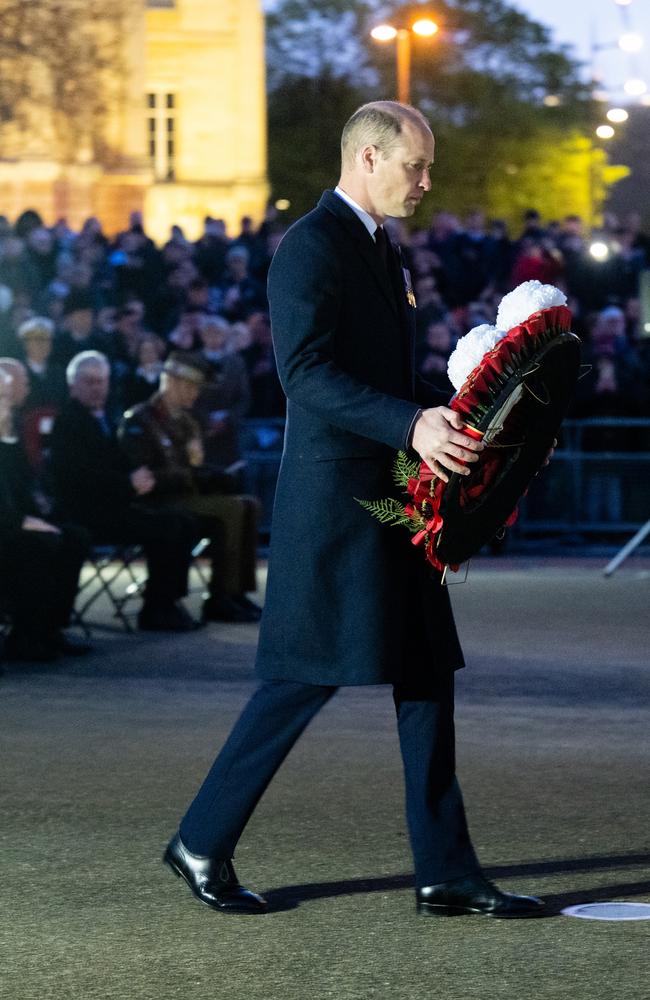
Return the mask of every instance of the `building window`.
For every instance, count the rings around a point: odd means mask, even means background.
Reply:
[[[148,152],[155,179],[159,181],[173,181],[175,177],[176,139],[176,101],[174,93],[156,92],[147,94],[146,104],[147,108],[147,142]]]

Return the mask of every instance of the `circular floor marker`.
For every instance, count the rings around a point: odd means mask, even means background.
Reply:
[[[650,903],[633,903],[620,901],[616,902],[592,903],[568,907],[562,910],[562,915],[584,919],[608,921],[650,920]]]

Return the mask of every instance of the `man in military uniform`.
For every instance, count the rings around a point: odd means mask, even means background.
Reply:
[[[209,595],[203,606],[204,621],[252,622],[259,619],[261,611],[245,594],[256,589],[255,570],[258,504],[254,497],[230,493],[234,481],[227,471],[204,463],[204,450],[199,427],[189,412],[196,401],[205,379],[202,360],[174,351],[165,362],[159,389],[151,398],[126,412],[120,428],[121,444],[134,468],[146,465],[154,474],[155,486],[147,500],[165,507],[181,508],[195,515],[203,532],[211,541],[212,570]]]

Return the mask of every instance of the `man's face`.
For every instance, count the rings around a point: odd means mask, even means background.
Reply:
[[[200,390],[200,385],[192,380],[168,374],[167,381],[169,399],[173,406],[183,409],[191,409],[194,405],[198,397]]]
[[[434,141],[432,133],[405,123],[399,140],[385,157],[379,152],[373,171],[368,180],[368,188],[376,214],[385,217],[403,218],[413,215],[424,194],[432,188],[429,171],[434,159]]]
[[[30,336],[25,339],[24,344],[25,353],[28,359],[36,364],[44,364],[50,356],[52,348],[52,341],[50,337],[44,336]]]
[[[9,385],[6,389],[9,395],[11,407],[19,408],[24,404],[29,392],[29,382],[26,370],[20,362],[10,362],[8,361],[0,366],[0,370],[10,379]]]
[[[102,366],[98,365],[87,365],[79,368],[74,382],[70,388],[70,396],[92,411],[103,409],[107,401],[109,390],[109,371]]]
[[[90,335],[93,325],[94,315],[92,309],[78,309],[68,314],[65,318],[65,326],[70,333],[79,338],[84,338]]]

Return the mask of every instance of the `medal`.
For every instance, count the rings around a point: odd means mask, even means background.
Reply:
[[[408,304],[413,308],[417,307],[410,272],[408,268],[402,267],[403,276]]]

